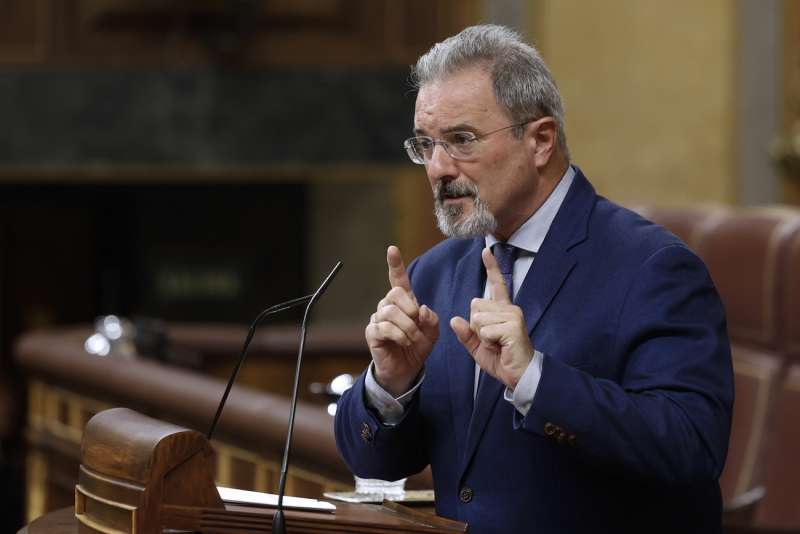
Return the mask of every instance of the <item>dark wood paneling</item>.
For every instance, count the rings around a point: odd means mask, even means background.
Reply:
[[[0,0],[0,63],[36,63],[45,59],[49,48],[52,15],[49,0]]]
[[[193,65],[212,64],[260,66],[267,65],[362,65],[407,64],[434,42],[477,20],[478,0],[441,0],[434,2],[423,0],[307,0],[301,1],[279,0],[204,1],[196,0],[1,0],[0,5],[6,15],[0,23],[0,62],[44,62],[50,64],[115,65]]]

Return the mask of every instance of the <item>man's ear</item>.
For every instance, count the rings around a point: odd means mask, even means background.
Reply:
[[[544,117],[529,124],[526,133],[534,155],[534,163],[537,168],[541,168],[547,165],[549,161],[556,149],[558,141],[558,127],[555,121],[552,117]]]

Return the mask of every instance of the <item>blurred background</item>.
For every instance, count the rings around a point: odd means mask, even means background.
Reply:
[[[33,514],[52,508],[42,501],[26,502],[25,483],[41,473],[43,457],[32,456],[25,423],[36,397],[15,355],[15,343],[24,332],[87,326],[105,313],[137,318],[163,335],[184,339],[184,360],[196,371],[222,377],[230,368],[230,358],[211,364],[196,354],[215,331],[234,340],[217,352],[235,354],[246,324],[266,305],[309,293],[339,258],[346,266],[314,314],[315,321],[346,335],[342,351],[358,353],[353,368],[366,362],[359,336],[370,312],[386,289],[385,246],[396,242],[409,260],[440,239],[433,225],[430,194],[423,169],[408,162],[400,144],[411,130],[414,95],[407,82],[409,65],[434,43],[473,23],[496,22],[514,27],[540,48],[558,83],[567,107],[567,134],[572,156],[602,194],[625,205],[680,206],[701,203],[735,205],[800,204],[800,173],[793,136],[800,113],[800,4],[791,0],[612,0],[601,2],[551,0],[0,0],[0,449],[3,532],[11,532]],[[268,366],[244,379],[254,387],[285,393],[286,384],[270,385]],[[338,369],[328,362],[326,371],[331,377]]]

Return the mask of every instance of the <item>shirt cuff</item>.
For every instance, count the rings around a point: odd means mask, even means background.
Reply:
[[[542,372],[544,354],[535,349],[534,356],[518,382],[515,389],[506,388],[504,394],[504,399],[513,404],[517,411],[524,417],[530,409],[539,384]]]
[[[365,378],[365,382],[366,402],[369,407],[376,411],[380,418],[382,423],[389,426],[393,426],[397,424],[402,420],[405,409],[412,400],[414,395],[419,388],[424,378],[424,373],[420,373],[414,385],[404,394],[396,398],[394,397],[378,384],[374,377],[374,362],[371,362],[367,371]]]

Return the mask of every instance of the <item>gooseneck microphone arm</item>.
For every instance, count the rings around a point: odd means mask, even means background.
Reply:
[[[257,328],[263,320],[272,315],[306,303],[311,301],[315,294],[311,294],[305,296],[271,306],[260,313],[251,324],[249,331],[242,348],[234,370],[228,382],[224,393],[219,404],[215,415],[207,434],[207,439],[210,441],[213,435],[222,412],[230,392],[245,359],[249,345],[251,342]]]
[[[343,262],[339,261],[325,279],[315,293],[311,296],[306,307],[301,327],[300,341],[296,366],[286,441],[280,474],[277,506],[272,522],[272,534],[286,534],[286,528],[283,510],[283,499],[285,491],[286,477],[288,468],[293,431],[294,420],[298,401],[298,391],[302,366],[302,360],[307,329],[307,325],[311,309],[325,291],[342,266]]]

